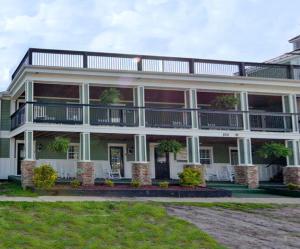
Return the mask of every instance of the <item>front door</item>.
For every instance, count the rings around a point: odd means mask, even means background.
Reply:
[[[124,151],[123,147],[119,146],[110,146],[110,162],[111,168],[113,172],[120,171],[121,176],[124,177]]]
[[[170,179],[170,174],[169,157],[169,153],[160,153],[156,147],[155,150],[155,173],[156,179]]]
[[[236,165],[240,164],[238,162],[238,150],[236,149],[230,149],[230,165]]]
[[[21,164],[22,160],[26,159],[25,158],[25,148],[23,143],[18,143],[17,148],[17,175],[20,175],[21,173]]]

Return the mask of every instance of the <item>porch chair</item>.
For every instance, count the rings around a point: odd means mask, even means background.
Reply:
[[[205,174],[205,179],[208,181],[216,181],[218,180],[218,176],[216,171],[214,167],[212,167],[214,166],[210,164],[208,165],[204,165],[206,166],[205,169],[206,167]]]
[[[107,170],[106,174],[106,178],[111,179],[118,179],[122,178],[121,175],[120,169],[115,169],[111,167]]]

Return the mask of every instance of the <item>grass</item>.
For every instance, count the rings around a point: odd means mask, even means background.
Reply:
[[[210,208],[218,208],[229,209],[237,211],[249,212],[261,209],[273,209],[283,207],[286,205],[275,204],[255,203],[241,203],[225,202],[207,203],[187,202],[175,202],[171,204],[174,205],[181,205],[192,206]],[[164,203],[164,205],[167,205],[171,203],[169,203]]]
[[[20,184],[12,182],[0,182],[0,197],[1,195],[14,196],[29,197],[33,197],[38,196],[38,194],[29,190],[23,190]]]
[[[219,244],[211,237],[194,226],[180,219],[168,216],[163,206],[157,203],[123,202],[63,202],[50,203],[28,202],[0,202],[0,248],[58,248],[126,248],[144,249],[149,248],[161,249],[198,248],[226,248]]]

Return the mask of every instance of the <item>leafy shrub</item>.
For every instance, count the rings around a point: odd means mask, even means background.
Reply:
[[[77,179],[75,179],[70,182],[70,183],[73,188],[78,188],[81,184],[81,182]]]
[[[100,102],[103,104],[115,104],[120,102],[120,91],[118,89],[114,88],[110,88],[103,91],[100,97]]]
[[[41,189],[49,189],[53,187],[57,178],[57,174],[50,164],[43,164],[38,167],[35,168],[34,171],[33,181],[36,188]]]
[[[108,179],[106,179],[104,183],[106,186],[113,187],[114,186],[114,182],[112,180]]]
[[[213,103],[213,108],[218,109],[233,109],[238,104],[238,100],[235,96],[231,95],[222,95],[217,97]]]
[[[300,185],[295,184],[291,183],[290,182],[287,186],[288,189],[291,190],[296,190],[300,189]]]
[[[48,149],[51,151],[59,153],[67,153],[69,147],[70,141],[68,138],[60,137],[55,137],[54,141],[53,141],[48,145]]]
[[[170,152],[175,154],[176,155],[183,147],[183,145],[179,142],[175,140],[161,140],[157,148],[160,153],[170,153]]]
[[[136,180],[132,180],[131,185],[133,187],[137,188],[141,186],[141,185],[140,181]]]
[[[169,186],[169,182],[167,181],[161,181],[163,182],[159,182],[159,187],[164,188],[168,188]]]
[[[183,172],[179,173],[178,175],[180,179],[180,185],[185,186],[189,186],[193,187],[201,185],[203,182],[203,178],[202,174],[203,174],[201,170],[196,168],[184,168]]]

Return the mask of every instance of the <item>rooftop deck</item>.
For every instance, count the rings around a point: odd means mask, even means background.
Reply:
[[[291,65],[264,63],[233,61],[214,60],[190,58],[142,55],[93,52],[82,51],[60,50],[44,49],[30,48],[28,50],[13,74],[11,79],[15,78],[24,66],[40,66],[51,67],[74,68],[83,68],[103,70],[149,72],[184,74],[207,75],[234,76],[271,78],[288,79],[300,79],[300,65]]]

